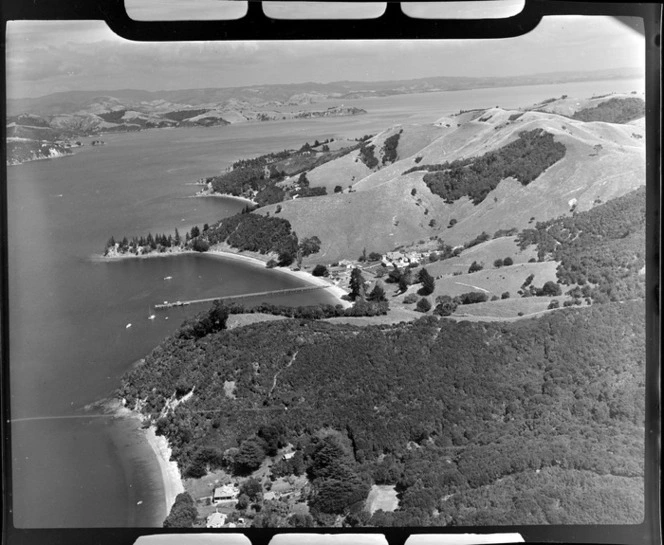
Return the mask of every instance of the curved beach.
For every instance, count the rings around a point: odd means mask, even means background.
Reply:
[[[337,304],[341,304],[345,309],[353,305],[348,301],[341,298],[349,293],[339,286],[334,284],[323,277],[314,276],[310,273],[305,271],[295,271],[286,267],[275,267],[273,270],[295,277],[309,284],[326,288],[337,300]],[[240,254],[229,250],[225,247],[221,250],[220,245],[215,245],[206,254],[218,256],[222,258],[229,259],[240,260],[257,267],[265,268],[266,263],[268,258],[261,259],[261,258],[244,254]]]
[[[272,270],[295,277],[309,284],[326,288],[336,299],[336,304],[341,304],[345,309],[353,305],[349,301],[342,299],[348,292],[324,277],[317,277],[306,271],[296,271],[286,267],[276,267]],[[227,259],[242,261],[247,264],[265,269],[270,256],[249,252],[239,253],[226,244],[217,244],[201,254],[215,256]],[[130,253],[122,254],[111,252],[106,255],[91,255],[91,261],[112,261],[136,258],[142,259],[183,255],[200,255],[197,251],[180,248],[174,248],[164,252],[154,252],[138,255]]]
[[[148,443],[154,452],[160,467],[163,483],[165,504],[166,508],[166,517],[170,512],[171,508],[175,502],[177,495],[184,492],[184,488],[181,475],[178,467],[177,462],[171,460],[171,449],[167,440],[164,436],[158,436],[156,435],[154,426],[150,426],[146,431],[145,435]]]
[[[146,429],[138,426],[144,422],[144,418],[140,413],[125,406],[124,401],[113,399],[91,405],[90,408],[97,406],[101,408],[103,412],[108,413],[117,418],[132,420],[138,423],[136,430],[145,440],[154,454],[158,466],[163,490],[164,512],[159,516],[160,522],[169,514],[178,494],[184,491],[182,477],[176,462],[171,460],[172,452],[166,437],[156,435],[156,428],[152,425]],[[150,461],[150,466],[155,463]]]

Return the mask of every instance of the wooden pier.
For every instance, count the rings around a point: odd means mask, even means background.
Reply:
[[[326,289],[333,286],[307,286],[305,287],[293,288],[244,294],[223,296],[200,299],[192,300],[178,301],[154,305],[155,310],[162,310],[196,304],[200,304],[211,303],[218,300],[223,301],[248,298],[261,296],[266,297],[291,293],[299,293]]]

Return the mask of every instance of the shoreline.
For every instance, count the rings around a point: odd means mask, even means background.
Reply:
[[[306,271],[295,271],[287,267],[274,267],[272,270],[286,274],[299,279],[312,285],[326,288],[337,300],[337,304],[341,304],[345,309],[353,305],[349,302],[341,298],[349,293],[339,286],[334,284],[322,277],[317,277]],[[223,258],[239,260],[257,267],[265,268],[268,258],[264,260],[258,257],[240,254],[226,249],[222,249],[218,247],[213,247],[205,253]]]
[[[160,468],[163,484],[166,513],[166,518],[170,513],[171,509],[175,502],[177,495],[185,491],[184,485],[182,479],[177,463],[171,459],[172,450],[168,441],[165,436],[157,436],[154,425],[151,425],[145,432],[145,437],[147,442],[153,450]]]
[[[141,428],[141,435],[152,450],[159,468],[161,479],[165,512],[164,518],[168,516],[178,494],[185,491],[184,484],[177,463],[171,459],[172,450],[166,437],[156,435],[156,429],[154,425],[150,425],[147,429]],[[125,402],[116,399],[102,401],[99,405],[105,411],[110,413],[113,417],[134,420],[142,424],[145,417],[138,411],[130,409],[123,404]]]
[[[181,249],[163,252],[154,252],[138,255],[134,254],[94,255],[91,259],[98,262],[113,261],[119,261],[125,259],[167,257],[192,254],[203,255],[208,255],[245,262],[247,264],[265,269],[270,257],[259,254],[247,255],[236,251],[224,244],[213,245],[207,252],[199,252],[192,250]],[[352,306],[351,302],[341,298],[349,293],[341,287],[329,281],[324,277],[317,277],[306,271],[295,271],[287,267],[274,267],[272,270],[295,277],[309,284],[326,288],[328,292],[332,294],[337,301],[336,304],[340,304],[345,308]]]
[[[116,261],[139,258],[140,259],[177,256],[182,255],[206,253],[182,248],[179,248],[175,250],[170,250],[163,252],[155,252],[157,251],[141,254],[134,254],[129,252],[122,254],[114,252],[112,255],[94,254],[90,257],[91,261],[97,262]]]
[[[55,159],[60,159],[74,156],[75,155],[72,151],[71,153],[63,153],[56,155],[52,156],[48,156],[33,158],[22,161],[14,162],[7,160],[5,165],[9,168],[10,167],[20,166],[29,163],[40,161],[50,160]]]
[[[246,197],[238,196],[230,194],[223,193],[209,192],[205,192],[205,190],[202,190],[189,197],[194,198],[221,198],[234,200],[242,202],[248,204],[256,206],[259,204],[253,200]],[[203,184],[195,184],[198,185],[205,185]]]

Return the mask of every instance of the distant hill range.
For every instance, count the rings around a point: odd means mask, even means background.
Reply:
[[[366,82],[360,81],[344,81],[328,83],[311,82],[292,84],[196,89],[152,91],[130,89],[107,91],[71,91],[52,94],[37,98],[11,99],[7,101],[8,116],[14,116],[23,113],[46,115],[73,113],[83,109],[88,111],[93,104],[104,105],[105,99],[111,97],[118,103],[109,102],[107,106],[130,105],[140,103],[151,104],[157,110],[167,102],[189,107],[211,105],[233,109],[237,106],[251,105],[267,109],[271,107],[295,106],[327,99],[350,99],[416,93],[498,87],[506,87],[642,77],[642,72],[634,68],[621,68],[601,71],[543,73],[524,76],[488,77],[453,77],[443,76],[406,80]]]
[[[19,164],[26,161],[70,154],[71,141],[81,136],[112,132],[128,132],[154,128],[163,128],[220,126],[244,122],[307,118],[350,116],[366,113],[362,108],[342,105],[345,100],[361,98],[455,90],[545,84],[639,77],[640,73],[633,68],[589,72],[561,72],[516,77],[482,78],[456,77],[436,77],[399,81],[312,83],[163,91],[126,90],[104,91],[70,91],[37,98],[11,99],[7,101],[8,164]],[[315,106],[320,101],[328,101],[325,105]]]
[[[85,105],[70,113],[42,114],[24,113],[7,117],[7,165],[16,165],[27,161],[51,158],[71,154],[70,148],[81,144],[72,142],[78,137],[114,132],[131,132],[157,128],[200,127],[220,126],[249,121],[267,121],[289,119],[302,119],[349,116],[364,114],[365,110],[356,107],[334,106],[318,109],[305,109],[283,108],[272,103],[254,104],[233,99],[222,104],[212,103],[197,105],[170,102],[160,99],[149,101],[136,101],[132,99],[120,99],[110,96],[96,96],[89,101],[83,101]],[[61,104],[57,109],[65,108]]]

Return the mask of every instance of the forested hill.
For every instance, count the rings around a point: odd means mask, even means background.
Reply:
[[[552,259],[559,262],[557,273],[558,280],[565,285],[577,285],[578,297],[582,295],[596,302],[616,301],[644,297],[644,276],[638,273],[645,267],[646,190],[644,186],[623,196],[601,204],[590,210],[544,222],[538,222],[535,228],[522,231],[517,240],[522,250],[535,243],[539,260]]]
[[[215,332],[197,340],[176,335],[166,340],[125,377],[119,395],[151,417],[173,445],[173,455],[185,474],[198,475],[215,466],[233,467],[250,447],[265,454],[264,426],[278,430],[280,443],[292,442],[310,464],[307,447],[322,428],[333,428],[349,439],[353,458],[345,463],[359,484],[352,494],[361,494],[369,483],[396,484],[401,506],[397,512],[357,515],[367,525],[606,523],[636,523],[642,518],[645,327],[642,302],[621,302],[553,312],[540,318],[511,323],[459,323],[430,317],[408,324],[360,328],[321,322],[286,320]],[[321,505],[314,500],[312,514],[325,524],[325,514],[348,514],[349,504]],[[172,410],[163,410],[190,391],[192,396]]]

